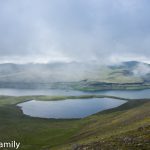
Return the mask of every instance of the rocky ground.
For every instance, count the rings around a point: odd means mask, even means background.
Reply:
[[[95,141],[95,142],[84,145],[73,145],[72,149],[75,150],[149,150],[150,148],[150,125],[146,125],[148,126],[142,126],[137,129],[132,131],[128,131],[128,132],[121,135],[115,136],[108,139],[102,139],[99,141]]]

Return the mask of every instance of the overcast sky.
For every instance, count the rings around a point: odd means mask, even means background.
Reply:
[[[19,63],[36,62],[42,63],[60,61],[68,62],[73,61],[85,62],[96,61],[103,63],[108,62],[114,62],[130,60],[150,61],[150,0],[0,0],[0,63],[9,62]]]

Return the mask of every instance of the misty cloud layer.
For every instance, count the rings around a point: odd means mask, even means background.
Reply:
[[[59,61],[67,62],[74,61],[81,62],[96,61],[103,63],[108,62],[114,62],[130,60],[149,61],[150,53],[150,1],[148,0],[74,0],[18,0],[1,0],[0,3],[0,63],[9,62],[21,63],[32,62],[38,62],[43,63]]]

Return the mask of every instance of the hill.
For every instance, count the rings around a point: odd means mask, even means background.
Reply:
[[[69,63],[62,63],[40,64],[0,64],[0,87],[3,88],[71,88],[79,90],[88,90],[93,89],[93,84],[95,89],[95,90],[116,89],[137,89],[137,87],[146,88],[150,88],[150,65],[142,62],[131,61],[129,62],[125,62],[118,64],[112,65],[106,66],[108,65],[100,65],[96,63],[88,64],[84,64],[75,62]]]
[[[125,104],[117,108],[112,109],[104,111],[83,119],[75,120],[44,119],[36,118],[29,117],[22,114],[21,110],[16,107],[16,103],[23,101],[34,98],[30,96],[22,97],[0,96],[0,141],[9,141],[15,139],[21,142],[21,150],[51,150],[49,149],[58,150],[82,150],[86,149],[90,150],[92,149],[96,150],[103,149],[105,150],[110,149],[116,149],[126,150],[130,149],[141,150],[141,149],[148,150],[150,145],[149,146],[150,133],[149,135],[150,119],[150,113],[149,106],[150,108],[150,103],[149,99],[145,100],[130,100]],[[50,98],[45,96],[43,100],[45,99],[50,100]],[[39,99],[36,96],[35,99]]]

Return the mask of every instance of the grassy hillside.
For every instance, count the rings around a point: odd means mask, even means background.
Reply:
[[[114,150],[118,149],[123,150],[141,150],[149,150],[150,148],[150,132],[149,134],[150,129],[150,125],[146,125],[148,126],[139,127],[138,129],[133,130],[123,133],[119,134],[115,136],[110,136],[109,138],[103,139],[93,142],[86,144],[78,145],[74,145],[74,149],[79,150],[102,150],[100,149],[107,150]]]
[[[79,90],[92,90],[90,89],[96,90],[119,89],[139,89],[150,88],[150,65],[145,63],[132,61],[124,62],[120,64],[110,65],[101,65],[96,63],[88,64],[84,64],[75,62],[69,63],[64,63],[42,64],[4,64],[0,64],[0,88],[26,88],[28,89],[33,88],[40,88],[45,89],[54,88],[69,89],[71,88]],[[93,82],[97,84],[96,86],[92,86]]]
[[[87,120],[87,125],[83,126],[85,127],[73,138],[82,139],[82,140],[83,143],[89,141],[89,142],[93,141],[97,141],[102,139],[105,138],[109,138],[110,136],[114,136],[119,135],[128,131],[136,129],[141,126],[145,126],[150,124],[150,112],[149,110],[150,102],[144,101],[146,102],[142,101],[138,100],[139,101],[130,101],[127,103],[117,108],[105,111],[97,114],[85,119],[85,123]]]
[[[150,100],[138,100],[134,101],[130,100],[125,104],[117,108],[101,112],[91,116],[84,119],[76,120],[68,120],[42,119],[29,117],[22,114],[21,110],[17,108],[15,104],[19,102],[31,99],[31,97],[8,97],[0,97],[0,141],[7,141],[16,140],[21,142],[21,150],[48,150],[52,149],[57,150],[71,150],[72,148],[75,150],[77,147],[77,150],[86,148],[91,149],[92,145],[95,149],[99,144],[104,149],[108,149],[116,145],[120,149],[128,149],[128,145],[133,149],[147,149],[149,145],[147,143],[149,138],[150,112]],[[40,97],[41,99],[46,100],[55,99],[48,97]],[[126,141],[122,148],[122,141]],[[134,143],[136,144],[132,144],[130,137]],[[56,96],[56,101],[58,98]],[[135,139],[139,137],[139,139]],[[129,140],[129,144],[127,143]]]

